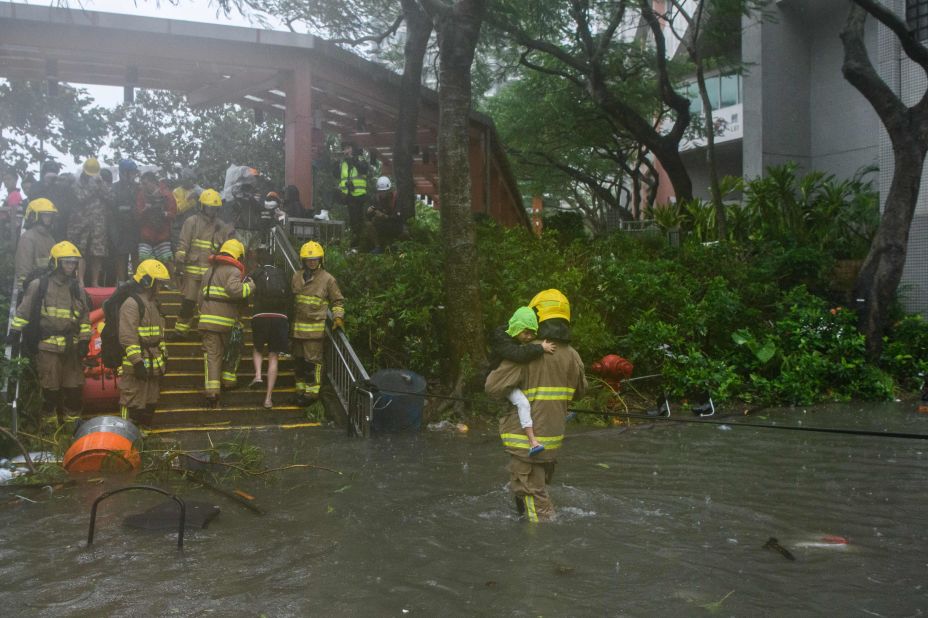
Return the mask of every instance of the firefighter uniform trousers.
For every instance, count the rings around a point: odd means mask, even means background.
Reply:
[[[180,291],[182,295],[182,305],[174,328],[178,334],[185,335],[190,333],[204,274],[209,266],[209,257],[217,251],[223,242],[234,236],[234,229],[227,223],[215,218],[209,218],[200,211],[185,220],[179,235],[175,260],[178,266],[183,266],[183,274],[181,278]]]
[[[198,328],[201,333],[204,356],[204,391],[207,398],[213,399],[218,397],[222,385],[229,387],[234,386],[236,382],[235,368],[223,368],[224,353],[228,347],[232,329],[238,324],[241,309],[254,289],[254,282],[243,283],[244,265],[223,253],[209,258],[212,264],[204,275],[199,297],[199,316]]]
[[[296,385],[297,396],[302,395],[317,399],[320,391],[323,357],[323,344],[327,314],[330,307],[334,318],[344,318],[344,298],[334,277],[321,267],[313,271],[302,270],[294,273],[291,284],[295,307],[291,333],[295,363]]]
[[[36,368],[40,386],[43,391],[43,413],[50,414],[62,409],[66,413],[79,413],[82,406],[83,369],[77,350],[78,341],[89,341],[91,332],[87,306],[82,293],[75,293],[77,286],[73,279],[66,276],[59,270],[48,276],[46,293],[41,299],[41,278],[34,279],[26,290],[10,326],[13,331],[22,332],[34,317],[36,306],[38,302],[39,338],[36,359]]]
[[[166,369],[167,352],[164,340],[164,320],[155,302],[144,294],[125,299],[120,309],[119,322],[119,340],[125,351],[121,369],[121,377],[119,382],[120,396],[120,411],[123,418],[130,418],[134,421],[144,425],[151,425],[160,393],[160,383]],[[134,366],[137,362],[142,362],[149,374],[145,380],[135,376]]]
[[[519,364],[505,360],[487,377],[485,391],[493,397],[505,397],[514,387],[520,387],[531,404],[531,412],[536,439],[545,446],[544,450],[533,456],[528,455],[530,444],[513,405],[499,421],[500,436],[505,450],[510,455],[509,468],[509,485],[519,511],[530,522],[548,521],[554,517],[555,511],[547,491],[547,486],[554,474],[558,454],[563,443],[567,410],[570,401],[582,396],[587,385],[582,361],[574,349],[566,342],[559,341],[555,354],[546,354],[528,363]]]

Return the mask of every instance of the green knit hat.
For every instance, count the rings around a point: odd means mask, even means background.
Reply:
[[[534,310],[526,306],[517,309],[509,320],[507,334],[512,337],[516,336],[524,330],[528,329],[534,332],[538,330],[538,322]]]

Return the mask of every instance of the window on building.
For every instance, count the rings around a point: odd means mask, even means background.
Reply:
[[[928,0],[906,0],[906,18],[910,31],[916,36],[917,40],[922,41],[928,40]]]
[[[741,76],[736,74],[719,76],[717,75],[706,78],[707,93],[713,110],[736,105],[742,102],[741,83]],[[683,93],[691,102],[690,109],[691,113],[698,113],[702,111],[701,99],[696,81],[687,83],[684,87]]]

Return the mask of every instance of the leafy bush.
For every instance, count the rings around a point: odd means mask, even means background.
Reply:
[[[898,382],[908,388],[915,389],[920,388],[928,372],[928,322],[919,315],[909,315],[895,323],[884,340],[884,345],[881,364],[889,374],[893,376]]]

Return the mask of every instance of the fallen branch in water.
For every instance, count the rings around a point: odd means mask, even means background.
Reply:
[[[36,474],[36,469],[27,450],[15,435],[4,427],[0,427],[0,431],[14,442],[23,454],[25,462],[31,474]]]
[[[176,470],[174,471],[182,475],[185,479],[198,484],[241,505],[258,515],[264,515],[264,511],[240,496],[231,491],[226,490],[213,484],[206,480],[201,476],[189,470]]]

